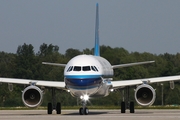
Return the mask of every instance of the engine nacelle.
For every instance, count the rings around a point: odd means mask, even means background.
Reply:
[[[36,86],[29,86],[25,88],[22,94],[22,98],[23,102],[25,105],[25,106],[33,108],[38,107],[40,104],[41,106],[41,104],[43,100],[43,91],[39,88]]]
[[[142,106],[149,106],[153,104],[155,100],[156,96],[156,93],[154,88],[149,85],[145,84],[141,84],[143,85],[138,86],[135,91],[135,99],[138,104]]]

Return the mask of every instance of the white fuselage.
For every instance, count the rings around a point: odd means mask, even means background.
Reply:
[[[71,94],[76,97],[79,97],[86,94],[87,95],[92,97],[107,96],[109,93],[109,89],[112,87],[111,82],[113,74],[113,70],[111,64],[105,59],[99,56],[87,55],[78,55],[70,60],[67,64],[64,71],[64,78],[66,85],[67,89],[69,89]]]

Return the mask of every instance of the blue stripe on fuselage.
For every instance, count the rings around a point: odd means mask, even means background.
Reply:
[[[68,79],[82,79],[95,78],[100,78],[102,76],[100,75],[66,75],[65,77]]]
[[[90,87],[95,86],[96,86],[100,84],[102,80],[100,75],[68,75],[64,77],[66,78],[65,81],[68,86],[74,86],[85,87],[90,86],[88,87],[92,86]]]

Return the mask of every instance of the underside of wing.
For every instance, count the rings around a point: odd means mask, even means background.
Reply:
[[[115,88],[120,88],[124,87],[129,86],[139,85],[145,83],[143,84],[148,84],[162,82],[175,81],[179,81],[180,79],[180,75],[176,75],[178,76],[172,76],[162,77],[148,78],[142,79],[128,80],[113,81],[111,82],[114,89]]]
[[[138,85],[144,83],[140,80],[122,80],[120,81],[113,81],[111,82],[114,89],[118,88],[122,88],[127,86],[131,86]]]

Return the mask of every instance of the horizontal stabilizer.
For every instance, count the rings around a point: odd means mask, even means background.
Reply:
[[[49,65],[58,66],[65,67],[67,65],[65,64],[53,63],[46,62],[42,62],[42,64]]]
[[[126,67],[139,65],[146,64],[154,63],[156,61],[144,61],[146,62],[142,62],[130,63],[126,64],[114,65],[112,66],[113,70],[115,68],[121,68]]]

